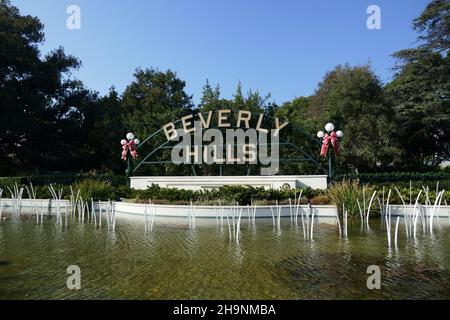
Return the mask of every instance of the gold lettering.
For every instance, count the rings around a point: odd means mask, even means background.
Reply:
[[[264,116],[261,112],[259,115],[259,116],[256,128],[256,130],[261,132],[264,133],[268,133],[268,130],[263,128],[261,128],[262,121]]]
[[[177,133],[175,130],[175,128],[174,123],[170,122],[166,124],[163,127],[167,140],[171,140],[177,137]]]
[[[229,109],[223,109],[218,111],[218,127],[229,127],[232,125],[229,123],[223,122],[228,120],[228,116],[227,114],[231,113],[231,110]]]
[[[193,116],[192,115],[188,115],[181,118],[183,126],[185,133],[188,133],[195,132],[195,127],[189,127],[193,124],[189,121],[188,120],[193,118]]]
[[[249,122],[251,118],[251,112],[249,111],[244,110],[244,111],[239,110],[238,114],[237,123],[237,127],[241,127],[240,126],[242,120],[245,124],[245,128],[247,128],[248,129],[250,127]]]

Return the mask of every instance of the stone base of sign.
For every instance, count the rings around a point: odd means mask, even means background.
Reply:
[[[145,189],[153,184],[166,188],[188,189],[189,190],[211,189],[226,185],[247,185],[255,187],[263,187],[267,189],[271,188],[275,189],[286,188],[302,188],[309,187],[313,189],[327,189],[327,175],[277,175],[275,176],[136,176],[130,178],[130,187],[136,189]]]

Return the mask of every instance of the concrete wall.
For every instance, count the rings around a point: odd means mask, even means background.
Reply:
[[[142,176],[130,177],[130,186],[135,189],[145,189],[153,183],[162,187],[196,190],[203,189],[210,189],[217,188],[224,185],[250,185],[256,187],[279,189],[286,185],[292,188],[299,188],[310,187],[314,189],[327,189],[327,175],[289,175],[283,176],[278,176]]]
[[[148,214],[152,214],[154,209],[155,216],[176,217],[186,217],[193,214],[199,218],[214,218],[224,216],[232,216],[234,210],[234,214],[239,214],[241,208],[242,210],[242,218],[247,218],[253,214],[253,209],[249,206],[215,206],[194,206],[192,207],[184,205],[147,205]],[[311,212],[307,205],[302,205],[299,207],[298,218],[299,220],[302,215],[313,214],[317,217],[336,217],[338,207],[330,205],[311,206]],[[143,215],[145,214],[145,204],[141,204],[122,202],[115,202],[115,209],[118,214],[122,213],[126,214]],[[255,214],[255,218],[265,218],[272,217],[272,209],[275,216],[277,216],[277,210],[276,206],[257,206]],[[285,217],[290,217],[291,213],[290,207],[288,206],[281,206],[280,216]],[[292,206],[292,214],[295,215],[295,206]]]
[[[414,205],[404,205],[406,206],[400,205],[390,205],[391,209],[391,214],[394,216],[401,216],[405,214],[411,215],[414,214]],[[450,219],[450,206],[441,206],[438,208],[436,208],[434,215],[436,217],[449,217]],[[429,216],[432,214],[433,209],[433,205],[429,206],[425,206],[421,205],[420,207],[424,215]]]
[[[155,216],[174,217],[186,217],[192,214],[193,209],[189,206],[183,205],[148,205],[147,209],[150,215],[155,210]],[[204,206],[194,205],[195,217],[214,218],[221,215],[230,216],[236,211],[236,207],[230,206]],[[23,199],[21,203],[22,213],[25,214],[30,213],[32,207],[37,207],[40,213],[41,207],[46,214],[54,214],[56,206],[55,202],[47,199],[39,199],[34,202],[28,199]],[[307,205],[301,205],[299,208],[298,216],[314,213],[315,217],[336,217],[337,211],[337,207],[333,205],[323,205],[311,206],[311,212]],[[126,202],[113,202],[115,208],[117,213],[125,215],[129,214],[134,215],[144,215],[146,205]],[[257,206],[256,212],[255,216],[259,218],[268,217],[272,217],[272,208],[275,215],[277,215],[276,206]],[[409,214],[413,213],[414,206],[391,205],[391,214],[394,216],[402,216],[405,212]],[[450,218],[450,206],[441,206],[435,213],[435,217],[439,217]],[[8,212],[12,209],[12,199],[1,199],[1,206],[4,214]],[[282,205],[280,216],[287,217],[291,216],[291,210],[295,213],[295,206]],[[244,206],[238,206],[238,212],[242,207],[242,217],[245,218],[252,214],[252,207]],[[433,206],[422,206],[423,212],[428,216],[432,213]],[[60,204],[61,209],[64,213],[66,208],[70,206],[69,201],[62,200]],[[106,209],[108,202],[101,202],[102,209]],[[95,209],[98,210],[99,202],[95,201],[94,204]]]
[[[113,202],[114,208],[118,214],[127,215],[145,215],[146,205],[149,215],[155,213],[155,216],[170,217],[186,217],[193,214],[199,218],[215,218],[218,216],[231,216],[239,213],[242,208],[242,216],[244,219],[253,215],[253,208],[249,206],[206,206],[196,205],[192,207],[188,205],[149,205],[126,202]],[[33,207],[37,208],[39,213],[43,210],[45,214],[56,214],[56,206],[55,202],[47,199],[33,201],[24,198],[21,202],[21,213],[25,215],[31,213]],[[336,206],[330,205],[311,206],[311,210],[307,205],[300,205],[298,213],[299,220],[301,215],[313,214],[317,217],[336,217],[337,211]],[[257,206],[255,213],[255,217],[259,218],[272,217],[272,209],[275,216],[277,216],[277,206]],[[292,214],[295,215],[295,206],[281,206],[280,216],[288,217]],[[1,206],[3,209],[3,213],[7,213],[11,212],[13,203],[11,199],[1,199]],[[70,202],[65,200],[61,200],[60,207],[64,215],[67,206],[70,211]],[[104,211],[108,205],[108,202],[101,202],[95,201],[94,206],[95,210],[99,209],[99,203]]]

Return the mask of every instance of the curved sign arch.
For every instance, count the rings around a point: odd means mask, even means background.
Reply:
[[[146,165],[170,164],[181,165],[190,165],[193,175],[197,175],[198,167],[218,167],[221,175],[224,169],[234,165],[243,165],[246,169],[248,176],[253,168],[260,168],[260,175],[274,175],[280,173],[280,164],[288,164],[309,163],[310,170],[325,172],[319,159],[311,155],[298,140],[310,146],[320,145],[319,141],[300,128],[284,120],[261,113],[257,113],[246,110],[219,109],[217,110],[201,111],[183,116],[179,119],[163,124],[160,129],[151,134],[139,145],[138,149],[144,149],[150,147],[132,172],[135,173]]]

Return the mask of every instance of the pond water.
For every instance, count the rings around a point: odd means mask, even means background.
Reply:
[[[314,240],[304,240],[301,227],[292,226],[289,219],[282,219],[280,231],[274,230],[271,219],[257,219],[255,227],[243,219],[239,244],[229,240],[227,225],[222,228],[214,219],[196,221],[196,229],[189,229],[185,219],[162,221],[156,218],[152,234],[144,232],[144,219],[137,217],[118,217],[115,231],[108,231],[104,221],[102,229],[95,228],[92,223],[73,221],[62,227],[55,223],[55,218],[46,218],[41,226],[30,217],[9,218],[0,222],[0,299],[401,299],[450,299],[450,229],[447,217],[436,222],[433,236],[419,234],[416,239],[406,239],[404,227],[400,225],[398,248],[388,248],[386,232],[381,219],[371,219],[370,230],[362,229],[359,220],[350,224],[347,238],[340,238],[335,225],[320,223],[314,225]],[[81,290],[68,290],[66,284],[68,275],[65,271],[69,265],[78,265],[81,270]],[[366,271],[369,265],[378,265],[381,269],[381,290],[369,290],[365,284],[369,275]]]

